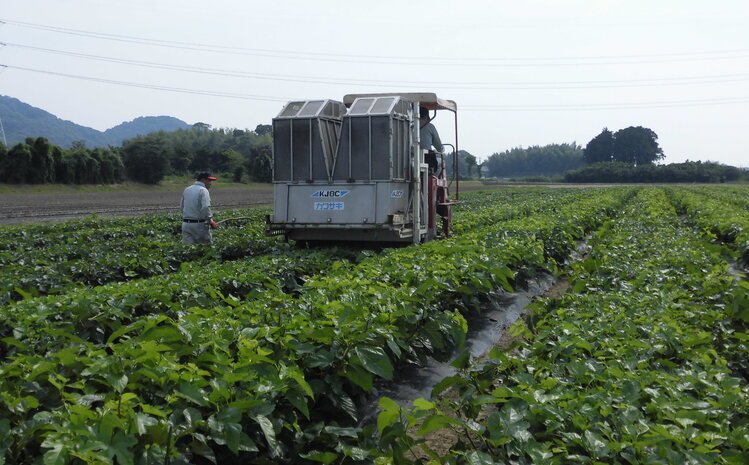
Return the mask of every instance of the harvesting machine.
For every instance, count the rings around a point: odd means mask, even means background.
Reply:
[[[300,243],[342,241],[398,243],[418,243],[450,235],[452,208],[458,197],[459,182],[455,168],[455,202],[448,195],[449,186],[444,154],[421,150],[419,141],[420,117],[420,107],[428,109],[435,116],[437,111],[446,110],[453,113],[455,122],[455,144],[448,144],[457,155],[457,107],[454,101],[440,99],[433,93],[390,93],[386,94],[346,94],[342,102],[331,100],[292,101],[286,104],[273,122],[273,163],[274,207],[273,214],[268,216],[266,234],[283,235]]]

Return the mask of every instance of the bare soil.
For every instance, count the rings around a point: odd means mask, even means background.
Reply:
[[[152,213],[177,212],[183,188],[178,186],[172,190],[144,191],[139,190],[110,192],[44,193],[14,193],[0,194],[0,224],[13,224],[47,222],[53,222],[86,217],[94,214],[103,217],[129,217]],[[273,185],[255,187],[245,189],[240,187],[224,188],[215,185],[211,192],[211,199],[214,210],[218,212],[226,209],[271,206],[273,201]],[[461,187],[461,191],[481,190],[507,188],[507,186],[498,186],[467,185]]]
[[[18,194],[0,194],[0,224],[8,224],[50,222],[81,218],[94,214],[103,217],[128,217],[152,213],[178,212],[183,188],[173,190],[155,191],[99,192],[46,194],[42,193]],[[211,189],[211,199],[214,210],[219,211],[224,209],[271,206],[273,198],[272,186],[248,189],[237,188]]]

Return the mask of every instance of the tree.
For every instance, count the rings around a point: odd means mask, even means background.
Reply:
[[[657,141],[658,137],[656,133],[650,129],[639,126],[637,127],[630,127],[617,131],[614,135],[613,153],[615,161],[630,163],[635,165],[652,164],[656,161],[664,158],[665,156]]]
[[[66,157],[66,162],[68,166],[70,181],[76,184],[92,184],[98,181],[100,165],[98,161],[91,156],[88,150],[69,151]]]
[[[30,169],[28,173],[28,182],[34,184],[42,184],[54,181],[55,174],[54,169],[54,159],[52,153],[52,146],[46,138],[38,137],[30,146],[32,156]]]
[[[477,166],[477,161],[476,157],[471,154],[466,152],[466,153],[463,159],[465,163],[466,167],[467,175],[468,178],[472,178],[473,168]]]
[[[254,130],[255,134],[259,135],[272,134],[272,127],[273,126],[269,125],[258,124]]]
[[[248,164],[248,173],[253,180],[259,182],[272,182],[272,167],[273,163],[272,158],[272,151],[270,147],[261,147],[259,148],[253,149]]]
[[[153,133],[146,136],[126,141],[123,147],[123,161],[128,175],[130,179],[148,184],[156,184],[162,180],[168,171],[169,165],[168,147],[163,137],[158,133]]]
[[[5,145],[1,142],[0,143],[0,180],[4,180],[5,179],[5,175],[4,171],[8,158],[8,151]]]
[[[70,150],[73,151],[86,150],[86,141],[84,140],[76,140],[72,142],[70,146]]]
[[[477,161],[475,156],[464,150],[459,150],[458,155],[458,168],[461,178],[469,177],[471,172],[471,168],[476,165]],[[445,156],[445,162],[447,174],[448,177],[452,177],[454,172],[454,151]]]
[[[586,146],[583,152],[583,156],[587,164],[590,164],[600,162],[607,162],[612,161],[614,152],[614,135],[605,127],[602,132],[591,140]]]
[[[4,178],[4,182],[15,184],[21,184],[25,183],[28,177],[28,173],[31,167],[32,155],[29,145],[24,143],[18,143],[10,149],[7,155],[5,165],[3,170]]]

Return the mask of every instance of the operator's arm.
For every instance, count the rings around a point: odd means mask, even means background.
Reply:
[[[432,125],[431,124],[432,140],[432,144],[438,152],[442,152],[444,151],[444,147],[441,142],[437,129]]]
[[[212,221],[212,216],[210,199],[210,195],[207,189],[202,189],[200,195],[199,199],[199,203],[201,218],[207,221]]]

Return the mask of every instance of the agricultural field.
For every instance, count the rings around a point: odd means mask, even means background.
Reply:
[[[249,217],[216,230],[213,248],[179,244],[179,218],[165,214],[123,219],[91,218],[72,222],[2,227],[0,256],[0,464],[237,464],[241,463],[432,464],[745,464],[749,462],[749,288],[745,272],[749,259],[749,187],[623,187],[571,189],[518,188],[464,194],[455,218],[454,237],[416,246],[379,250],[336,248],[303,250],[263,234],[265,209],[221,211],[217,217]],[[511,342],[474,358],[464,349],[471,317],[541,278],[554,279],[562,291],[537,298],[507,334]],[[457,372],[434,385],[431,396],[403,405],[376,394],[383,383],[399,384],[402,370],[416,372],[431,360],[451,361]],[[371,420],[362,413],[374,403],[380,412]]]

